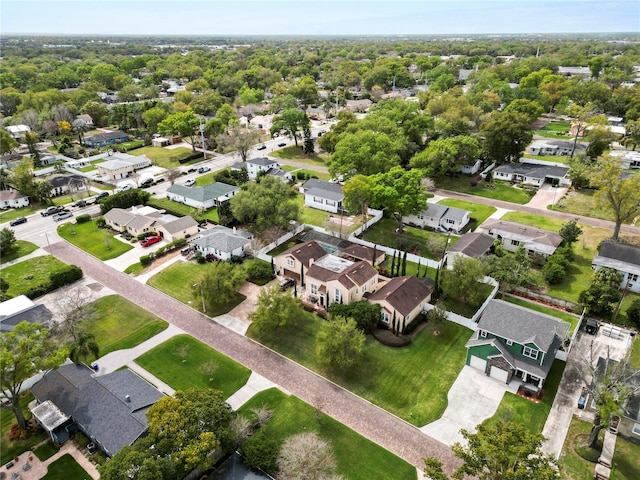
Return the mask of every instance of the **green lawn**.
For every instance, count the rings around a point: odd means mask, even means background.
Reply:
[[[471,219],[468,228],[464,229],[471,232],[479,225],[483,223],[490,215],[496,212],[496,208],[492,206],[469,202],[462,200],[448,198],[441,200],[438,204],[471,211]]]
[[[353,480],[388,479],[401,480],[412,480],[418,478],[415,467],[333,419],[323,414],[319,415],[314,407],[293,396],[287,396],[274,388],[257,394],[238,411],[251,420],[254,416],[250,409],[266,406],[273,412],[272,417],[261,430],[263,434],[280,444],[291,435],[304,432],[315,432],[331,445],[337,462],[337,473],[343,478]]]
[[[570,123],[568,122],[555,121],[547,124],[541,129],[534,132],[534,134],[548,138],[552,138],[569,139],[574,138],[567,134],[570,132]]]
[[[405,232],[401,234],[396,233],[397,223],[394,219],[383,218],[364,232],[362,238],[367,241],[393,248],[401,250],[407,250],[420,256],[434,260],[441,258],[445,249],[448,235],[405,225]],[[457,236],[451,234],[449,246],[453,245],[458,238]]]
[[[568,164],[570,158],[569,156],[549,155],[536,155],[524,153],[522,157],[533,159],[551,162],[557,163]]]
[[[509,392],[505,393],[495,415],[483,422],[493,426],[497,420],[509,421],[513,421],[525,426],[532,433],[541,433],[551,408],[566,364],[556,359],[543,386],[543,398],[538,404],[532,401]]]
[[[572,333],[575,329],[579,320],[579,316],[575,315],[542,305],[541,304],[524,299],[508,295],[498,294],[497,298],[501,299],[510,303],[516,304],[535,311],[556,317],[570,323],[571,327],[569,333]]]
[[[155,198],[151,197],[147,203],[148,205],[158,209],[162,209],[177,216],[185,216],[189,215],[197,221],[202,222],[206,220],[210,220],[216,223],[219,223],[219,216],[216,208],[211,209],[204,212],[201,212],[197,209],[181,203],[175,202],[166,198]]]
[[[213,178],[213,174],[210,172],[195,178],[196,181],[195,186],[202,187],[210,184],[215,183],[215,179]]]
[[[392,348],[383,345],[368,335],[363,358],[359,365],[345,371],[325,370],[319,364],[315,352],[315,339],[323,319],[301,310],[296,323],[269,335],[258,336],[250,326],[247,335],[339,384],[388,411],[417,426],[422,426],[439,418],[447,407],[447,393],[464,364],[466,352],[464,345],[471,335],[471,331],[459,325],[449,322],[436,326],[441,335],[433,335],[434,325],[430,323],[418,333],[411,345],[401,348]]]
[[[56,454],[58,452],[58,448],[49,440],[38,447],[34,449],[34,453],[40,461],[44,461]]]
[[[0,251],[0,263],[4,263],[18,259],[31,253],[39,248],[38,246],[30,242],[22,240],[16,240],[11,249],[9,250],[4,250]]]
[[[436,180],[436,187],[442,189],[454,191],[489,198],[520,204],[525,204],[529,202],[531,197],[527,192],[519,188],[510,185],[495,181],[488,185],[485,181],[481,181],[475,186],[471,186],[472,176],[459,175],[452,177],[438,177]]]
[[[328,167],[328,154],[314,154],[310,156],[303,153],[301,148],[293,145],[278,149],[268,154],[273,157],[312,165]]]
[[[49,255],[29,259],[1,269],[0,275],[9,285],[8,294],[13,297],[23,294],[38,286],[50,283],[50,275],[55,272],[64,269],[66,264]]]
[[[465,302],[463,302],[456,298],[444,298],[443,305],[445,310],[453,312],[463,316],[463,317],[471,319],[478,309]],[[482,294],[482,302],[484,302],[494,288],[492,285],[478,282],[476,287]]]
[[[202,312],[202,306],[201,301],[194,298],[193,293],[193,285],[198,283],[205,273],[209,264],[199,264],[195,262],[180,262],[174,264],[155,275],[149,279],[148,284],[153,287],[182,302],[189,305]],[[217,305],[215,309],[208,308],[206,314],[212,317],[227,313],[240,303],[245,299],[244,295],[237,293],[235,297],[224,303]]]
[[[193,153],[192,149],[181,147],[173,149],[169,149],[161,147],[148,146],[148,147],[139,148],[129,152],[131,155],[138,156],[145,155],[157,166],[168,169],[180,166],[179,160],[188,157]],[[186,163],[193,163],[203,160],[199,158]]]
[[[556,205],[551,207],[550,209],[567,213],[614,221],[613,216],[610,210],[604,209],[598,205],[594,197],[595,190],[576,190],[572,189],[558,201]],[[633,222],[627,222],[631,224]]]
[[[28,438],[21,440],[9,440],[8,437],[12,424],[16,423],[15,416],[11,411],[2,409],[0,412],[0,465],[3,465],[18,455],[30,449],[34,446],[47,439],[47,435],[43,430],[39,430]],[[27,406],[34,398],[29,391],[20,401],[21,406],[26,418],[32,418]]]
[[[281,165],[281,169],[285,171],[291,172],[297,182],[298,181],[296,175],[299,171],[303,173],[310,177],[316,177],[320,180],[328,181],[331,177],[331,175],[327,173],[315,171],[314,170],[302,169],[298,167],[287,165]]]
[[[49,465],[47,473],[41,480],[87,480],[92,478],[76,461],[70,454],[65,454],[57,460]]]
[[[16,218],[24,216],[26,217],[41,210],[44,207],[40,204],[32,204],[28,206],[16,209],[0,210],[0,223],[8,222]]]
[[[633,343],[631,355],[630,360],[631,366],[632,364],[635,368],[640,369],[640,341],[636,335]]]
[[[97,227],[96,220],[91,221],[79,224],[73,223],[66,223],[58,227],[57,231],[60,236],[72,244],[103,261],[115,258],[135,247],[131,245],[120,241],[107,231]]]
[[[138,357],[135,362],[176,390],[184,390],[194,387],[219,389],[226,399],[245,385],[251,373],[249,369],[229,358],[190,336],[185,334],[176,336]]]
[[[119,295],[111,295],[100,298],[93,303],[95,314],[91,319],[84,324],[88,331],[93,334],[100,348],[100,357],[117,350],[132,348],[154,336],[167,328],[169,324]]]
[[[286,242],[285,242],[279,246],[269,252],[268,251],[268,255],[274,257],[285,251],[290,248],[291,248],[299,243],[294,240],[290,240]]]
[[[339,219],[339,215],[318,209],[309,207],[304,205],[304,195],[301,194],[296,196],[295,200],[301,206],[301,222],[306,224],[318,226],[326,228],[332,227],[336,231],[340,231],[340,223],[328,223],[329,216],[332,215]],[[347,225],[345,222],[342,226],[342,233],[347,235],[361,226],[361,216],[359,215],[355,217],[356,221],[351,225]]]

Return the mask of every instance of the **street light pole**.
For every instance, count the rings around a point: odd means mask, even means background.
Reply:
[[[45,230],[44,234],[46,239],[49,252],[51,253],[51,248],[47,233]]]

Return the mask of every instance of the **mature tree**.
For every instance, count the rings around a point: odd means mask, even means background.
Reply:
[[[520,98],[513,101],[505,108],[504,112],[514,112],[519,113],[524,115],[528,118],[531,123],[537,120],[544,111],[544,108],[538,102],[534,101],[524,98]]]
[[[169,456],[162,456],[154,454],[154,439],[149,437],[143,437],[135,442],[133,445],[126,446],[110,459],[110,460],[99,466],[100,478],[104,480],[172,480],[177,477],[174,463]]]
[[[451,137],[438,139],[430,142],[426,149],[413,157],[411,160],[411,166],[418,168],[423,168],[427,169],[427,174],[436,176],[448,174],[455,172],[463,165],[475,162],[481,152],[481,148],[477,137],[471,136],[462,135]]]
[[[340,316],[332,316],[331,320],[323,323],[320,328],[316,337],[316,354],[320,363],[326,366],[336,368],[347,368],[352,366],[358,362],[362,357],[365,340],[365,336],[354,319]]]
[[[147,110],[142,113],[142,118],[145,124],[150,132],[156,132],[160,123],[165,120],[168,115],[167,111],[163,107],[159,106],[155,106]]]
[[[15,415],[19,428],[24,430],[28,427],[20,404],[22,383],[32,377],[39,372],[54,369],[61,365],[67,357],[67,349],[52,342],[48,337],[48,330],[37,323],[31,323],[24,321],[15,326],[13,331],[0,334],[0,408],[12,411]]]
[[[426,199],[422,182],[422,173],[418,170],[405,170],[401,167],[397,166],[386,172],[370,176],[371,188],[371,205],[375,208],[381,208],[388,214],[394,217],[398,224],[398,230],[403,231],[403,217],[409,215],[414,214],[424,209],[426,205]]]
[[[318,95],[318,88],[316,82],[312,77],[307,75],[301,79],[290,89],[289,93],[293,95],[302,106],[314,105],[318,103],[319,96]]]
[[[17,190],[21,193],[32,198],[35,191],[36,184],[33,173],[33,163],[31,159],[25,158],[13,167],[13,174],[10,182],[14,187]]]
[[[269,334],[282,328],[295,321],[301,314],[300,301],[286,292],[282,292],[276,287],[272,287],[261,291],[258,297],[257,307],[255,311],[250,313],[249,317],[252,322],[252,327],[256,333],[263,334]]]
[[[287,438],[282,445],[277,461],[279,472],[278,478],[284,480],[337,480],[341,478],[336,475],[337,463],[329,443],[313,432],[306,432],[293,435]]]
[[[245,271],[241,266],[233,264],[229,262],[214,262],[207,266],[206,272],[200,281],[192,286],[192,295],[198,302],[202,303],[202,295],[204,295],[204,303],[211,308],[216,305],[225,304],[232,300],[239,288],[243,285],[246,280],[246,275]]]
[[[572,126],[574,138],[573,139],[573,147],[570,156],[572,159],[576,149],[578,138],[583,136],[588,126],[590,126],[595,113],[595,105],[588,103],[584,105],[572,104],[567,107],[566,112],[567,115],[572,118]],[[600,120],[596,120],[596,123],[603,123],[607,121],[604,117],[604,121]]]
[[[367,208],[370,198],[370,192],[371,186],[370,177],[358,174],[344,182],[343,190],[345,205],[346,209],[352,214],[361,214],[365,216],[367,212]]]
[[[370,175],[385,172],[394,167],[400,165],[401,160],[400,153],[404,151],[405,146],[401,138],[395,138],[384,133],[371,130],[359,130],[354,133],[345,133],[336,144],[330,160],[329,171],[333,176],[344,175],[351,176],[355,174]]]
[[[625,128],[625,134],[622,141],[625,146],[632,146],[632,151],[636,151],[635,150],[638,144],[640,144],[640,119],[636,120],[631,120],[626,123]]]
[[[292,108],[283,111],[281,114],[277,115],[273,118],[272,125],[270,131],[272,135],[284,130],[288,136],[294,139],[296,147],[298,144],[298,132],[303,131],[305,126],[309,124],[310,120],[306,113],[296,108]]]
[[[561,228],[559,233],[562,238],[567,244],[571,244],[575,243],[583,232],[582,228],[577,224],[577,220],[572,220],[562,224]]]
[[[82,113],[90,115],[96,127],[102,127],[106,126],[109,120],[109,111],[108,107],[104,104],[100,102],[89,102],[83,107],[81,111]]]
[[[24,139],[26,144],[31,155],[31,158],[35,166],[40,166],[40,152],[37,148],[37,143],[39,139],[37,132],[33,131],[25,132]],[[60,124],[65,124],[70,131],[70,125],[66,122],[60,122]]]
[[[484,148],[489,158],[499,164],[507,162],[517,162],[527,146],[531,141],[533,137],[531,125],[528,117],[518,112],[498,112],[493,114],[490,120],[482,124],[480,131],[480,135],[484,138]]]
[[[119,192],[101,200],[100,205],[100,210],[102,214],[104,214],[113,208],[119,208],[126,209],[138,205],[146,205],[150,197],[150,193],[137,188]]]
[[[613,311],[613,305],[620,300],[622,294],[619,290],[620,283],[622,280],[622,276],[617,270],[608,267],[604,267],[597,270],[594,275],[594,280],[588,289],[582,291],[579,296],[579,302],[588,309],[588,313],[605,317],[611,315]]]
[[[454,259],[452,270],[445,270],[441,272],[442,279],[441,286],[444,296],[455,301],[463,301],[473,307],[479,307],[485,299],[485,293],[481,287],[483,279],[488,270],[487,265],[483,262],[473,258],[467,258],[458,256]]]
[[[82,324],[95,318],[96,312],[94,301],[95,299],[94,292],[88,288],[78,287],[70,289],[64,289],[57,293],[55,297],[55,308],[54,313],[56,321],[56,332],[62,332],[66,338],[72,341],[78,340],[79,336],[83,329]]]
[[[220,120],[225,128],[231,125],[238,124],[238,120],[236,112],[232,106],[226,103],[219,107],[216,113],[216,118]]]
[[[0,128],[0,155],[10,154],[19,146],[19,142],[12,137],[4,128]]]
[[[260,139],[260,133],[256,130],[238,125],[234,125],[223,134],[217,137],[217,144],[226,148],[236,150],[244,163],[247,159],[247,157],[250,150]]]
[[[380,304],[371,303],[365,300],[362,300],[351,304],[334,303],[330,305],[328,310],[332,317],[335,316],[340,316],[346,318],[353,318],[356,322],[358,326],[362,331],[367,332],[373,330],[380,319]]]
[[[619,159],[606,155],[591,167],[589,178],[591,186],[598,189],[594,196],[599,205],[607,211],[611,212],[614,218],[615,224],[612,238],[617,241],[622,223],[632,221],[640,211],[640,174],[636,173],[628,175],[622,167]]]
[[[463,429],[461,433],[467,441],[466,447],[457,442],[451,447],[455,455],[463,461],[453,475],[454,479],[462,479],[469,476],[484,480],[559,480],[560,476],[555,458],[542,453],[541,446],[544,439],[541,433],[535,434],[530,433],[525,425],[513,422],[498,421],[494,427],[482,422],[477,428],[477,432],[473,433]],[[438,461],[427,459],[425,473],[429,477],[435,479],[444,479],[443,474]]]
[[[304,153],[308,155],[312,155],[315,151],[315,145],[312,136],[310,126],[308,123],[303,129],[303,139],[304,137],[303,149]]]
[[[491,255],[486,259],[489,267],[488,274],[500,283],[500,288],[505,291],[509,291],[515,286],[525,286],[533,283],[533,279],[530,268],[530,258],[522,245],[514,252],[508,252],[499,245],[495,247],[495,255]]]
[[[607,126],[601,125],[596,125],[587,132],[586,139],[589,143],[585,152],[588,157],[594,160],[603,154],[605,150],[607,150],[615,137]]]
[[[640,299],[636,299],[628,308],[626,312],[627,319],[637,328],[640,328]]]
[[[194,152],[195,152],[196,140],[198,133],[199,120],[193,111],[189,110],[185,112],[180,112],[172,114],[168,116],[158,124],[158,132],[162,135],[167,135],[171,136],[176,135],[184,137],[189,137]]]
[[[69,346],[69,358],[74,362],[78,364],[86,361],[91,356],[98,358],[100,350],[94,335],[86,331],[82,330],[77,333],[75,339]]]
[[[14,231],[7,227],[4,227],[0,232],[0,251],[3,255],[7,255],[11,252],[15,245],[16,240],[15,236]]]
[[[147,414],[149,429],[149,436],[155,440],[154,452],[158,455],[169,456],[179,470],[185,473],[197,467],[206,470],[215,464],[215,456],[210,454],[214,449],[231,445],[230,422],[234,414],[220,391],[209,389],[193,388],[186,391],[176,391],[174,395],[163,397],[150,408]]]
[[[296,193],[291,186],[272,176],[263,176],[259,183],[250,183],[230,200],[233,216],[241,222],[249,225],[250,229],[256,233],[261,233],[272,227],[277,227],[285,230],[291,227],[291,221],[297,221],[300,216],[300,207],[295,198]]]

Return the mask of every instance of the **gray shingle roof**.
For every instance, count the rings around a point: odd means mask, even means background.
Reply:
[[[86,141],[95,142],[107,141],[120,138],[129,137],[127,133],[120,131],[115,131],[111,132],[106,132],[98,134],[92,136],[87,138]]]
[[[462,235],[452,246],[447,249],[447,252],[458,252],[473,258],[478,258],[488,252],[493,244],[494,240],[491,236],[481,233],[474,232]]]
[[[269,166],[274,164],[278,162],[277,161],[266,157],[257,157],[259,158],[250,159],[245,163],[249,163],[262,166]]]
[[[315,179],[310,179],[301,187],[305,193],[310,190],[316,191],[320,193],[313,193],[314,195],[321,196],[325,195],[325,194],[321,192],[326,192],[327,195],[339,196],[340,200],[344,198],[343,189],[341,184],[328,182]],[[335,199],[332,197],[326,196],[326,198]]]
[[[543,165],[527,163],[505,163],[496,168],[493,172],[499,172],[512,174],[525,175],[531,177],[543,179],[547,177],[556,178],[564,178],[567,174],[570,168],[548,165]]]
[[[457,222],[460,222],[468,212],[467,210],[427,202],[427,209],[421,212],[422,215],[426,217],[439,219],[446,218],[451,219]]]
[[[187,187],[183,185],[174,184],[167,189],[167,193],[173,193],[200,202],[204,202],[208,200],[215,199],[228,194],[228,193],[240,190],[239,187],[219,182],[216,182],[211,184],[200,187]]]
[[[533,343],[542,351],[546,352],[550,350],[556,337],[563,339],[568,331],[569,323],[548,315],[500,300],[490,300],[478,323],[478,329],[484,330],[499,337],[507,339],[522,345],[529,343]]]
[[[0,315],[0,332],[5,332],[12,331],[17,324],[23,321],[45,325],[49,323],[53,316],[50,310],[44,305],[35,305],[31,308],[16,314],[6,315]]]
[[[562,242],[562,237],[556,233],[516,223],[493,219],[489,219],[482,224],[480,228],[486,231],[493,231],[498,232],[502,237],[528,243],[533,243],[540,246],[553,247],[546,249],[551,254]]]
[[[166,223],[162,226],[166,231],[172,234],[178,232],[179,232],[198,225],[198,222],[190,216],[184,216],[172,221]]]
[[[600,257],[626,263],[640,266],[640,248],[635,246],[620,243],[613,241],[606,241],[602,243],[597,258]]]
[[[203,248],[212,249],[227,253],[230,253],[250,242],[250,240],[245,233],[245,235],[239,232],[234,233],[232,229],[218,225],[210,229],[203,231],[200,237],[191,243]]]

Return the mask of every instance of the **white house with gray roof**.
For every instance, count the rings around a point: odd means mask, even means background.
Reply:
[[[236,193],[240,191],[239,187],[219,182],[216,182],[211,184],[199,187],[187,187],[183,185],[174,184],[167,189],[167,198],[178,203],[182,203],[195,208],[206,210],[216,207],[232,198]]]
[[[428,227],[438,230],[450,231],[458,233],[469,223],[471,212],[466,210],[433,203],[426,202],[427,209],[420,212],[414,215],[409,215],[402,218],[405,223],[417,226],[421,228]]]
[[[592,261],[592,268],[596,270],[605,267],[613,268],[621,274],[622,278],[620,285],[621,288],[626,288],[635,293],[640,293],[640,248],[632,245],[623,244],[613,241],[604,241],[601,246],[597,254]]]
[[[494,169],[492,173],[494,179],[537,186],[541,186],[547,181],[557,181],[559,186],[567,186],[572,183],[568,177],[569,168],[560,166],[539,164],[535,163],[506,163]]]
[[[147,206],[133,207],[129,210],[114,208],[108,211],[104,216],[106,223],[113,229],[122,233],[126,232],[134,236],[152,232],[156,232],[162,236],[165,240],[170,241],[182,238],[188,238],[194,235],[198,232],[198,224],[191,216],[178,217]]]
[[[239,171],[243,168],[246,168],[249,180],[255,180],[261,171],[268,172],[270,169],[279,167],[278,161],[265,157],[256,158],[250,159],[245,162],[238,162],[231,166],[231,170],[235,170]]]
[[[574,148],[574,141],[547,139],[539,139],[533,141],[527,148],[527,152],[533,155],[541,155],[564,156],[570,155]],[[586,147],[580,143],[575,143],[575,149],[576,153],[581,153],[585,151]]]
[[[253,237],[251,233],[219,225],[215,226],[202,232],[200,236],[191,242],[193,247],[204,256],[211,255],[221,260],[229,260],[233,257],[244,257],[246,249]]]
[[[514,379],[520,381],[530,390],[539,393],[549,372],[559,350],[568,334],[570,324],[555,317],[537,312],[518,305],[495,299],[489,302],[478,323],[477,328],[466,345],[467,351],[466,364],[483,371],[486,375],[508,384]]]
[[[335,213],[338,213],[343,210],[344,195],[342,187],[340,184],[323,181],[316,179],[310,179],[301,187],[300,192],[304,195],[305,201],[305,206]]]
[[[479,231],[499,240],[504,249],[508,251],[515,252],[521,245],[530,254],[537,254],[546,258],[554,253],[556,249],[562,243],[562,237],[556,233],[516,223],[493,219],[489,219],[479,227]]]

